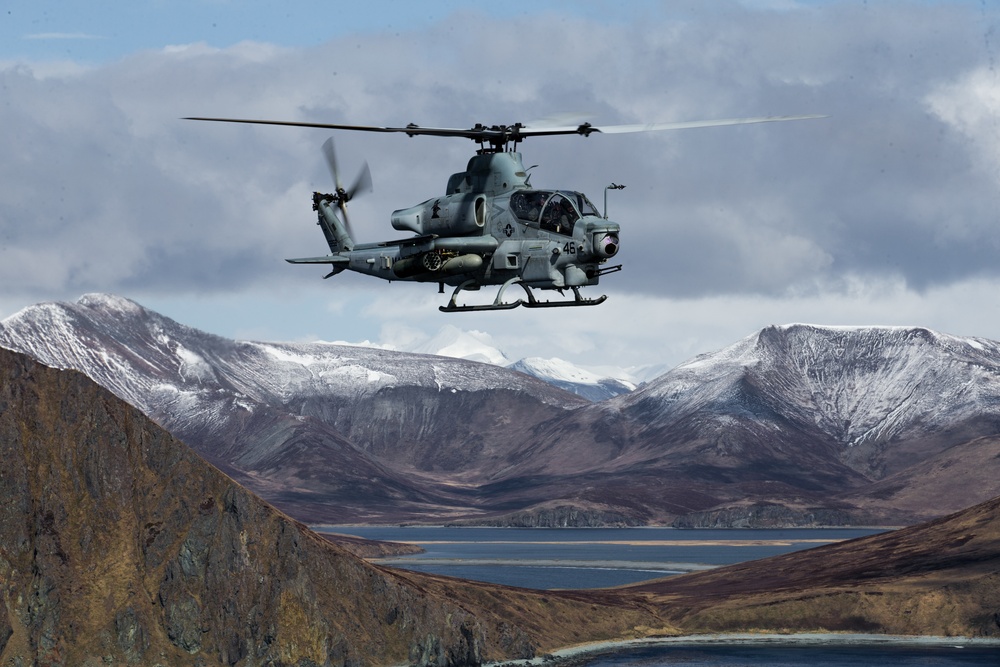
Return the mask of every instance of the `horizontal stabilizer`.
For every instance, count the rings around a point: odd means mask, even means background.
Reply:
[[[316,257],[299,258],[285,259],[286,262],[294,264],[322,264],[341,265],[345,267],[349,264],[349,259],[346,257],[331,255]]]

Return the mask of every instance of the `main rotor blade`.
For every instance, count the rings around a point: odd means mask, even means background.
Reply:
[[[777,116],[695,121],[624,125],[610,126],[598,129],[603,133],[613,134],[620,133],[669,130],[747,124],[791,121],[826,118],[826,115],[799,115],[795,116]]]
[[[487,127],[480,125],[468,129],[423,127],[412,124],[402,127],[387,127],[321,123],[265,120],[201,117],[185,117],[184,120],[189,120],[302,127],[386,133],[404,133],[410,136],[422,135],[462,137],[484,142],[496,139],[504,139],[516,134],[518,126],[497,126]]]
[[[284,121],[197,117],[183,118],[191,120],[288,126],[386,133],[404,133],[410,136],[423,135],[464,137],[480,142],[492,143],[523,140],[526,136],[547,136],[577,134],[587,136],[594,132],[610,134],[681,129],[814,119],[828,117],[824,115],[798,115],[794,116],[778,116],[640,124],[613,125],[600,127],[585,123],[575,126],[531,128],[517,124],[507,126],[497,125],[487,127],[480,124],[468,129],[423,127],[412,124],[402,127],[387,127]]]
[[[353,125],[303,122],[245,119],[203,117],[185,117],[184,120],[191,120],[219,122],[288,126],[328,129],[338,129],[358,131],[393,133],[429,134],[433,131],[441,132],[443,136],[450,136],[446,133],[468,133],[469,130],[448,129],[440,128],[420,128],[416,126],[400,127],[388,127]],[[459,134],[455,136],[464,136],[464,134]]]
[[[824,115],[798,115],[796,116],[778,116],[725,119],[639,124],[633,124],[602,126],[594,126],[587,123],[574,127],[567,126],[561,127],[526,127],[520,128],[519,133],[523,136],[535,136],[600,133],[609,134],[670,130],[708,127],[815,119],[828,117]]]

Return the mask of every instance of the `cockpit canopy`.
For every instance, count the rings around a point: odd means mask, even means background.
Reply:
[[[510,202],[512,212],[522,221],[538,224],[541,229],[570,236],[573,232],[574,224],[583,216],[601,216],[596,208],[583,193],[568,191],[528,190],[520,190],[511,195]]]

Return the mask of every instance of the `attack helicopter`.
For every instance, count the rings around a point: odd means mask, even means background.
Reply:
[[[331,265],[327,279],[347,269],[391,281],[436,282],[442,295],[446,284],[455,288],[447,304],[438,309],[449,312],[597,305],[607,300],[605,295],[590,299],[580,294],[580,288],[597,285],[601,277],[622,270],[622,264],[608,265],[620,250],[620,225],[605,218],[584,194],[571,190],[534,188],[517,147],[526,138],[536,136],[611,134],[799,120],[823,117],[815,114],[595,127],[589,123],[565,126],[481,125],[463,129],[418,126],[390,127],[225,118],[191,117],[187,120],[273,125],[470,139],[480,145],[464,170],[450,176],[444,194],[391,214],[392,228],[415,233],[413,237],[373,243],[356,243],[347,214],[347,202],[372,186],[367,163],[349,189],[342,186],[331,138],[322,146],[336,187],[334,193],[313,193],[313,209],[330,250],[328,255],[288,259],[288,263]],[[460,292],[500,285],[492,304],[461,305],[456,302]],[[573,294],[571,298],[539,300],[534,289]],[[505,291],[519,284],[527,298],[504,302]]]

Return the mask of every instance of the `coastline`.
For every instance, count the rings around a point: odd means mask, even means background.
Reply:
[[[953,647],[957,648],[994,646],[1000,651],[1000,638],[956,637],[917,635],[890,635],[830,632],[832,633],[794,633],[786,634],[770,633],[736,633],[687,635],[587,643],[556,650],[539,657],[483,663],[484,667],[544,665],[566,667],[605,655],[612,655],[642,648],[672,645],[708,645],[715,644],[752,646],[760,645],[835,646],[873,646],[884,645],[926,647]]]
[[[645,571],[663,574],[677,574],[712,570],[722,566],[709,564],[676,562],[586,560],[566,559],[526,559],[492,558],[416,558],[389,556],[368,559],[372,562],[381,565],[405,568],[409,565],[430,566],[472,566],[487,567],[494,566],[572,568]]]

